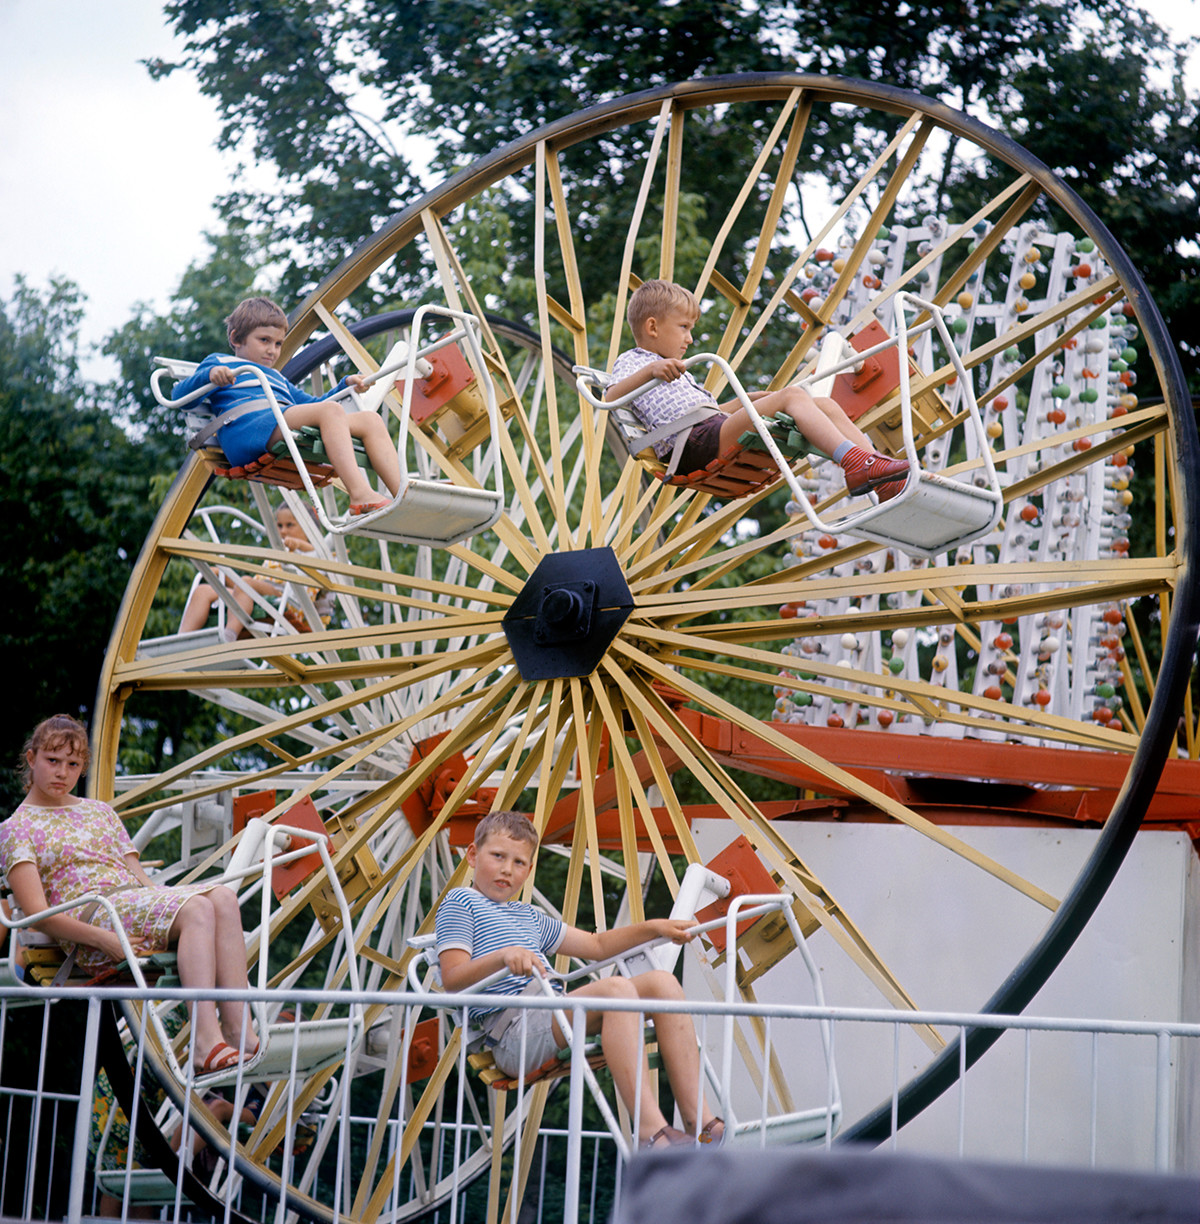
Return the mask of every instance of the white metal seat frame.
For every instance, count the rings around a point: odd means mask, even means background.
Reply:
[[[764,1136],[767,1142],[810,1142],[832,1136],[840,1124],[842,1109],[829,1020],[819,1021],[827,1071],[828,1089],[826,1105],[761,1119],[739,1122],[733,1107],[732,1084],[735,1017],[727,1016],[723,1024],[722,1067],[714,1068],[701,1048],[704,1077],[719,1100],[729,1142],[748,1142]],[[727,916],[693,926],[695,934],[725,928],[727,955],[725,1002],[737,1002],[737,925],[750,919],[779,911],[783,914],[812,981],[815,1005],[826,1006],[820,975],[792,909],[794,898],[788,892],[742,896],[732,899]],[[568,973],[549,972],[553,978],[567,985],[613,966],[628,977],[651,968],[672,971],[683,946],[664,940],[653,940],[603,960],[589,963]],[[699,863],[688,866],[671,917],[691,919],[706,893],[713,899],[729,897],[730,882]],[[409,938],[409,944],[419,953],[409,964],[409,987],[415,991],[442,990],[433,934]],[[624,1156],[628,1154],[623,1135],[586,1059],[581,1061],[586,1084]],[[508,975],[505,969],[474,985],[466,994],[482,993],[490,985]],[[572,1028],[563,1009],[555,1009],[555,1017],[570,1046]],[[479,1037],[478,1031],[469,1026],[463,1035],[464,1045]],[[541,979],[542,990],[551,997],[557,997],[546,978]]]
[[[798,383],[820,395],[838,373],[857,369],[868,358],[895,346],[899,354],[900,402],[905,453],[911,467],[902,492],[885,502],[878,502],[833,521],[821,518],[728,361],[716,353],[699,353],[686,360],[685,367],[703,363],[719,367],[790,490],[794,504],[813,527],[827,534],[842,533],[853,535],[918,556],[930,558],[963,545],[995,529],[1003,510],[1003,495],[969,374],[951,337],[940,306],[911,294],[896,294],[896,337],[858,353],[844,343],[841,360],[819,360],[813,373]],[[936,328],[954,367],[966,406],[967,418],[977,437],[985,480],[982,485],[970,484],[922,469],[912,426],[911,377],[907,357],[909,338],[931,327]],[[578,366],[577,390],[592,406],[609,411],[626,409],[657,380],[610,402],[595,392],[605,386],[609,376],[600,371]],[[644,449],[644,443],[629,434],[628,413],[616,418],[633,455]],[[904,317],[905,306],[928,313],[929,321],[910,332]]]
[[[732,1101],[733,1052],[735,1037],[735,1018],[728,1014],[723,1023],[722,1062],[719,1074],[714,1075],[706,1062],[712,1089],[720,1096],[729,1142],[746,1142],[761,1138],[768,1142],[813,1142],[833,1136],[841,1122],[842,1107],[829,1020],[818,1021],[827,1072],[827,1105],[739,1122]],[[731,899],[726,916],[695,926],[698,933],[724,927],[726,941],[725,1002],[737,1002],[737,925],[749,919],[775,912],[782,913],[810,978],[815,1006],[823,1008],[826,1004],[820,973],[793,911],[794,897],[786,892],[767,894],[744,894]],[[670,917],[689,920],[710,902],[729,898],[731,882],[701,863],[691,863],[685,871]],[[656,966],[672,972],[683,947],[669,943],[657,945],[651,955]]]
[[[409,943],[418,953],[409,964],[409,986],[417,992],[443,992],[434,935],[410,937]],[[581,1061],[582,1072],[589,1091],[623,1158],[628,1159],[630,1151],[627,1139],[603,1092],[587,1059]],[[612,958],[566,974],[550,971],[549,976],[564,983],[591,976],[599,970],[615,963],[619,958]],[[572,1024],[562,1008],[554,1008],[554,1017],[567,1042],[566,1051],[570,1051],[573,1038]],[[483,993],[491,985],[510,975],[506,968],[473,985],[469,993]],[[468,1023],[463,1033],[464,1049],[478,1039],[481,1034]],[[558,997],[547,977],[538,979],[545,995],[552,998]],[[524,1086],[525,1076],[524,1071],[517,1077],[519,1097]],[[407,1058],[409,1036],[406,1032],[403,1058]],[[420,977],[424,968],[425,978]],[[494,996],[503,999],[509,996]]]
[[[130,1205],[165,1205],[174,1203],[179,1189],[181,1205],[191,1205],[191,1201],[172,1178],[157,1167],[134,1166],[127,1153],[127,1166],[119,1168],[104,1168],[103,1163],[109,1138],[120,1108],[114,1101],[110,1109],[96,1149],[93,1171],[94,1182],[98,1190],[111,1197],[124,1200],[127,1196]],[[165,1102],[154,1122],[163,1134],[164,1111],[171,1108],[171,1102]]]
[[[202,558],[190,558],[196,571],[184,603],[185,609],[199,583],[206,582],[216,593],[217,624],[215,629],[204,628],[186,633],[178,632],[160,637],[144,639],[138,645],[136,658],[140,659],[156,657],[223,644],[222,632],[231,618],[255,636],[277,636],[296,632],[287,617],[288,610],[295,607],[310,625],[321,625],[321,609],[313,598],[311,586],[301,575],[283,571],[278,574],[279,596],[270,597],[257,592],[238,572],[214,566]],[[201,519],[211,541],[218,544],[223,542],[214,520],[219,516],[226,516],[255,532],[266,535],[273,546],[282,549],[282,540],[274,523],[261,523],[235,506],[218,505],[198,508],[194,514]],[[264,615],[265,621],[256,620],[241,608],[225,579],[251,599],[254,608]],[[211,666],[229,667],[237,664],[226,660]],[[247,660],[242,665],[253,666]]]
[[[399,418],[399,446],[400,486],[394,498],[381,508],[364,515],[329,516],[321,503],[294,435],[262,369],[251,364],[232,368],[235,375],[249,374],[259,382],[265,402],[275,416],[290,459],[325,531],[335,535],[354,534],[412,544],[446,548],[494,525],[504,508],[504,487],[499,438],[501,425],[493,381],[488,375],[480,338],[480,324],[474,315],[427,303],[415,311],[406,356],[368,375],[368,384],[401,377],[405,379]],[[414,385],[430,354],[463,340],[481,381],[491,437],[480,468],[480,488],[410,474],[407,447]],[[214,388],[212,383],[174,400],[161,388],[164,377],[180,378],[195,371],[197,364],[159,357],[150,381],[156,400],[163,406],[184,410],[206,397]],[[449,333],[423,346],[419,342],[422,327],[430,317],[448,319],[455,325]],[[190,428],[210,426],[215,417],[195,407],[187,416]],[[331,399],[354,398],[356,394],[347,389]]]
[[[226,1070],[203,1073],[181,1067],[173,1044],[153,1007],[145,1009],[168,1068],[177,1081],[198,1091],[253,1080],[274,1080],[309,1074],[348,1058],[362,1040],[364,1028],[362,1002],[350,1004],[350,1016],[271,1024],[264,1001],[256,998],[250,1005],[258,1033],[259,1047],[256,1053]],[[314,831],[255,819],[249,820],[226,873],[205,883],[229,883],[263,872],[258,964],[258,989],[264,994],[268,988],[268,958],[272,870],[317,852],[328,879],[347,943],[353,941],[351,913],[329,852],[329,837]],[[149,990],[142,968],[154,958],[136,956],[111,899],[100,894],[88,894],[42,911],[32,917],[12,918],[0,910],[0,924],[15,932],[41,923],[48,917],[95,904],[107,912],[137,988]],[[351,953],[346,957],[350,988],[355,995],[362,993],[356,957]],[[273,842],[282,835],[304,844],[276,853]],[[261,865],[254,860],[260,848],[264,855]]]

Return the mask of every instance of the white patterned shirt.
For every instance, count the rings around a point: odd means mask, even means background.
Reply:
[[[696,381],[690,373],[686,371],[677,379],[654,386],[638,395],[631,405],[646,428],[651,431],[667,425],[698,408],[709,406],[716,412],[720,411],[716,398]],[[661,355],[636,347],[619,355],[613,366],[612,377],[614,382],[623,380],[652,362],[662,360]],[[654,450],[661,460],[668,458],[674,446],[675,436],[671,435],[656,444]]]

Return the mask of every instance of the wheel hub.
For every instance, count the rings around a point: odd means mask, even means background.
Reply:
[[[503,619],[503,628],[524,681],[585,677],[593,672],[634,607],[632,594],[611,547],[557,553],[543,558]]]

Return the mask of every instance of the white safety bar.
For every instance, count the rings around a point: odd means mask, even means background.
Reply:
[[[805,507],[815,524],[823,526],[813,511],[795,474],[728,361],[718,354],[705,352],[693,355],[683,363],[687,369],[702,363],[719,367],[729,383],[730,388],[747,414],[765,449],[769,454],[798,503]],[[578,375],[576,384],[579,394],[594,407],[607,410],[629,406],[653,387],[660,385],[662,380],[652,380],[633,391],[610,401],[596,395],[594,388],[598,387],[597,371],[585,369]]]
[[[399,454],[401,482],[396,498],[389,506],[357,518],[352,525],[363,526],[385,515],[403,500],[406,489],[413,479],[408,470],[405,444],[410,426],[412,402],[415,384],[429,369],[428,356],[461,340],[465,341],[482,387],[489,424],[490,439],[481,470],[481,484],[486,486],[489,479],[494,480],[496,494],[502,504],[504,495],[503,466],[500,460],[500,438],[501,424],[493,380],[488,374],[480,338],[481,328],[477,318],[469,313],[430,303],[417,308],[410,326],[410,340],[407,355],[371,376],[371,382],[402,371],[404,384],[399,421],[400,439]],[[455,330],[421,347],[419,341],[422,327],[430,316],[449,319],[457,324]],[[398,344],[389,353],[389,358],[399,350]]]
[[[737,1003],[737,964],[736,931],[738,923],[771,912],[782,912],[811,978],[816,1006],[823,1009],[826,1005],[820,974],[792,908],[794,898],[789,892],[774,894],[742,894],[731,899],[725,917],[703,925],[705,930],[724,924],[726,941],[726,975],[725,998],[727,1003]],[[737,1125],[731,1094],[733,1073],[734,1018],[727,1014],[724,1025],[721,1077],[717,1086],[722,1095],[723,1115],[732,1135]],[[841,1100],[836,1069],[832,1054],[832,1033],[828,1020],[821,1020],[819,1025],[828,1073],[828,1087],[825,1110],[828,1133],[832,1133],[840,1116]]]
[[[586,1058],[580,1058],[578,1065],[595,1103],[623,1158],[628,1160],[630,1149],[621,1128]],[[412,937],[408,943],[419,951],[409,966],[409,984],[415,990],[420,991],[426,988],[418,977],[422,963],[427,966],[432,980],[441,988],[440,970],[434,945],[435,936]],[[543,993],[550,998],[560,998],[548,979],[553,978],[566,982],[584,976],[590,976],[594,969],[613,963],[611,959],[567,975],[560,974],[551,969],[546,977],[538,977]],[[563,1008],[554,1008],[554,1017],[570,1048],[576,1036]],[[471,986],[472,993],[481,992],[510,975],[508,969],[502,969]],[[464,1042],[470,1039],[472,1034],[464,1031]],[[505,1000],[505,1007],[510,996],[491,996]],[[519,1078],[523,1082],[523,1073]]]
[[[738,924],[781,911],[813,981],[815,1007],[826,1006],[819,973],[792,909],[794,898],[787,892],[734,897],[725,916],[689,927],[693,936],[723,928],[726,936],[727,966],[725,993],[727,1003],[738,1003],[736,981]],[[567,985],[613,966],[625,967],[625,962],[643,959],[650,965],[657,964],[649,954],[673,941],[660,938],[645,942],[620,953],[567,972],[550,971],[538,980],[544,993],[553,998],[559,997],[550,985],[550,978]],[[732,1095],[735,1016],[725,1016],[722,1065],[719,1072],[703,1057],[706,1078],[719,1096],[728,1133],[732,1139],[738,1126]],[[827,1102],[822,1111],[826,1117],[826,1132],[832,1134],[841,1117],[841,1099],[832,1052],[832,1032],[827,1019],[819,1024],[828,1072]],[[426,988],[419,975],[425,965],[441,989],[433,935],[410,937],[409,944],[419,952],[409,966],[409,985],[415,992]],[[586,1060],[581,1060],[583,1076],[623,1155],[627,1155],[624,1138]],[[471,994],[486,992],[488,987],[510,975],[504,968],[470,987]],[[570,1046],[572,1030],[562,1009],[555,1009],[555,1018]],[[750,1124],[742,1129],[759,1130],[762,1126]],[[503,996],[506,1007],[510,996]],[[802,1116],[811,1118],[813,1110]]]

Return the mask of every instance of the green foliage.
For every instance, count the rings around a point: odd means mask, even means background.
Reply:
[[[292,296],[310,288],[360,241],[416,197],[423,149],[434,174],[451,174],[542,125],[622,95],[702,75],[796,69],[855,77],[924,92],[1002,126],[1059,172],[1106,218],[1144,276],[1193,367],[1200,352],[1196,232],[1200,165],[1195,144],[1196,107],[1166,35],[1139,7],[1114,0],[1003,0],[985,5],[954,0],[903,6],[692,0],[657,6],[629,0],[541,0],[537,3],[423,0],[399,6],[380,0],[349,6],[314,0],[172,0],[164,7],[186,47],[177,62],[150,64],[155,76],[193,71],[223,118],[221,145],[274,170],[279,182],[260,192],[240,186],[222,202],[226,218],[249,226],[280,265],[282,290]],[[634,125],[573,148],[566,177],[586,299],[595,303],[612,289],[649,135],[648,125]],[[533,280],[529,208],[498,191],[455,224],[480,238],[467,251],[501,314],[530,309]],[[714,216],[724,215],[762,135],[729,114],[690,113],[683,188]],[[856,178],[899,121],[881,112],[867,120],[812,120],[798,170],[842,186]],[[980,167],[960,164],[950,140],[926,183],[930,210],[956,202]],[[420,300],[430,285],[420,259],[410,256],[387,267],[374,285],[378,300]],[[734,279],[754,234],[733,233],[720,271]],[[509,252],[487,247],[487,229],[503,213]]]
[[[147,474],[136,448],[98,403],[94,391],[78,381],[78,329],[84,304],[76,287],[57,279],[41,292],[18,279],[12,299],[0,303],[0,514],[7,529],[0,535],[0,573],[10,596],[0,630],[0,648],[6,661],[6,682],[13,697],[0,718],[0,762],[6,808],[20,795],[6,767],[16,763],[23,740],[38,719],[60,711],[86,718],[91,709],[108,638],[134,562],[154,513]]]
[[[147,457],[156,470],[174,475],[185,454],[182,417],[175,411],[159,407],[152,394],[149,380],[156,355],[199,361],[210,352],[227,350],[228,344],[224,319],[240,300],[256,291],[254,283],[260,263],[253,255],[256,243],[245,226],[235,223],[221,236],[208,235],[209,257],[190,266],[183,275],[166,314],[159,314],[147,304],[138,305],[131,320],[108,336],[102,351],[118,362],[119,377],[104,390],[117,420],[147,447]]]
[[[1001,99],[1001,112],[1016,140],[1054,168],[1103,220],[1145,280],[1187,364],[1193,392],[1200,392],[1200,158],[1196,143],[1197,101],[1184,90],[1177,63],[1165,89],[1153,83],[1153,58],[1128,54],[1124,43],[1106,31],[1106,37],[1092,36],[1048,62],[1040,59],[1019,68]]]

